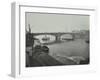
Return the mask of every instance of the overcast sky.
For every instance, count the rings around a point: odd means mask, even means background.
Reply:
[[[74,30],[89,30],[89,16],[77,15],[70,15],[66,14],[68,15],[58,14],[51,14],[37,13],[26,13],[26,29],[28,28],[28,24],[30,24],[31,29],[33,33],[40,32],[70,32]]]

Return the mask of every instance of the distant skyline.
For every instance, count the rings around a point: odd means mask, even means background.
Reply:
[[[28,27],[28,25],[30,25],[31,31],[32,33],[47,32],[72,32],[74,30],[89,30],[89,16],[85,15],[87,16],[83,15],[73,15],[69,14],[71,15],[67,14],[66,15],[60,14],[52,14],[38,13],[26,13],[26,24],[25,22],[26,26],[26,30]]]

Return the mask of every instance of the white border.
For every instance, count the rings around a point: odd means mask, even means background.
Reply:
[[[15,13],[13,14],[16,14],[14,18],[13,18],[14,20],[12,22],[15,20],[15,24],[12,26],[15,26],[15,53],[14,58],[16,58],[12,60],[14,60],[13,63],[15,62],[14,66],[12,65],[13,70],[12,71],[12,75],[14,75],[14,77],[28,76],[39,75],[51,75],[58,74],[75,73],[79,73],[95,71],[96,67],[96,60],[95,47],[94,49],[95,45],[96,44],[92,44],[95,43],[95,38],[94,40],[95,34],[94,35],[95,29],[95,15],[96,9],[92,8],[88,9],[84,8],[77,8],[69,7],[65,8],[61,7],[46,7],[32,6],[28,4],[27,6],[27,4],[23,4],[19,5],[17,2],[17,4],[13,3],[13,4],[15,8]],[[42,67],[26,68],[25,65],[25,12],[40,12],[53,13],[70,14],[75,14],[90,15],[90,41],[91,39],[90,46],[91,44],[90,49],[90,58],[91,60],[89,65],[79,65],[67,66],[47,67]]]

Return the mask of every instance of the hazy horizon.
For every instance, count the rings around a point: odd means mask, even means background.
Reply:
[[[29,24],[30,24],[31,31],[32,33],[45,32],[70,32],[74,30],[89,30],[89,16],[85,15],[87,16],[83,15],[73,15],[69,14],[71,15],[67,14],[66,15],[64,14],[65,15],[61,14],[53,14],[39,13],[26,13],[26,24],[25,22],[26,26],[26,30],[27,29]]]

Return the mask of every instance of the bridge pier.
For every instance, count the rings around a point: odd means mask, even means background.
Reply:
[[[55,39],[56,37],[55,41],[57,42],[60,42],[61,38],[61,34],[55,34]]]

